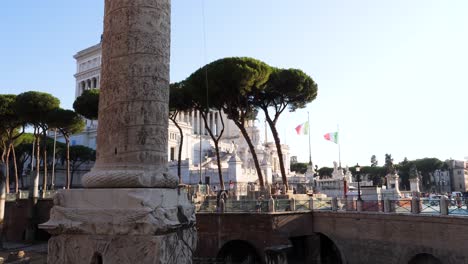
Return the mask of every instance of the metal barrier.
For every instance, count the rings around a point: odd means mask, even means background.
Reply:
[[[216,200],[210,199],[205,199],[200,205],[199,204],[197,209],[196,207],[196,211],[199,212],[209,212],[214,213],[212,212],[217,212],[217,207]],[[195,206],[197,207],[197,205]]]
[[[419,213],[422,214],[440,214],[441,212],[441,200],[439,199],[431,199],[421,198],[419,202],[420,209]]]
[[[275,211],[278,212],[291,211],[290,204],[290,200],[288,199],[275,199]]]
[[[295,200],[295,211],[310,211],[310,200],[308,199],[306,200]]]
[[[391,210],[391,212],[398,213],[411,213],[411,203],[412,201],[408,199],[404,199],[402,200],[390,200]]]
[[[332,210],[332,199],[330,198],[316,198],[318,199],[314,199],[313,206],[313,210]]]
[[[448,201],[448,214],[451,215],[463,215],[468,216],[468,199],[452,199]]]
[[[419,199],[379,200],[363,200],[359,206],[355,196],[350,198],[331,198],[293,199],[273,199],[247,200],[243,199],[239,200],[231,199],[227,199],[224,204],[224,208],[223,212],[227,213],[232,212],[259,212],[263,213],[267,212],[306,211],[316,210],[321,211],[348,211],[373,212],[406,214],[451,215],[468,216],[468,200],[459,201],[455,200],[449,200],[429,199],[423,198]],[[218,208],[216,199],[211,197],[198,204],[195,204],[197,212],[205,212],[210,213],[221,212],[221,208]],[[445,203],[446,210],[443,209]]]
[[[258,211],[258,205],[260,205],[260,209],[262,207],[263,203],[263,201],[259,202],[252,200],[233,200],[229,199],[226,201],[225,208],[225,212],[253,212]]]
[[[362,211],[373,212],[383,212],[383,203],[380,202],[382,201],[374,200],[365,200],[363,201],[362,202]]]
[[[18,199],[28,199],[29,197],[29,191],[27,190],[19,190],[19,192],[17,193],[8,193],[6,196],[6,201],[14,201]],[[57,192],[57,190],[48,190],[44,192],[44,197],[42,197],[42,191],[40,191],[39,195],[39,199],[52,199]]]

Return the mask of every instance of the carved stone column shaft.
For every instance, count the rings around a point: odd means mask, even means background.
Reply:
[[[102,46],[102,68],[99,109],[99,123],[97,139],[97,159],[93,170],[83,177],[83,186],[90,188],[177,187],[177,177],[167,174],[167,143],[169,84],[170,38],[170,0],[106,0],[105,4],[104,31]]]

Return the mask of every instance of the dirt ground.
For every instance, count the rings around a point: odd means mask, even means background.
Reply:
[[[4,248],[0,250],[0,257],[3,257],[5,262],[2,263],[10,263],[11,261],[6,262],[10,254],[17,255],[18,251],[24,251],[25,254],[23,259],[25,260],[29,257],[29,262],[24,262],[24,263],[37,264],[47,264],[47,243],[29,244],[4,243]],[[23,263],[23,262],[14,262],[17,263]]]

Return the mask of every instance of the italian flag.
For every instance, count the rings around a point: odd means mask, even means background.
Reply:
[[[298,125],[295,129],[298,135],[307,135],[309,132],[309,124],[310,123],[306,122],[305,123]]]
[[[338,132],[330,132],[332,133],[328,133],[324,135],[324,137],[325,139],[333,142],[337,144],[338,142]]]

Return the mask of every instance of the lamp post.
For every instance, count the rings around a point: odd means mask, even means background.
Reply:
[[[357,200],[362,202],[360,187],[361,176],[360,173],[360,167],[358,163],[355,168],[356,170],[356,174],[358,186],[358,198]]]

